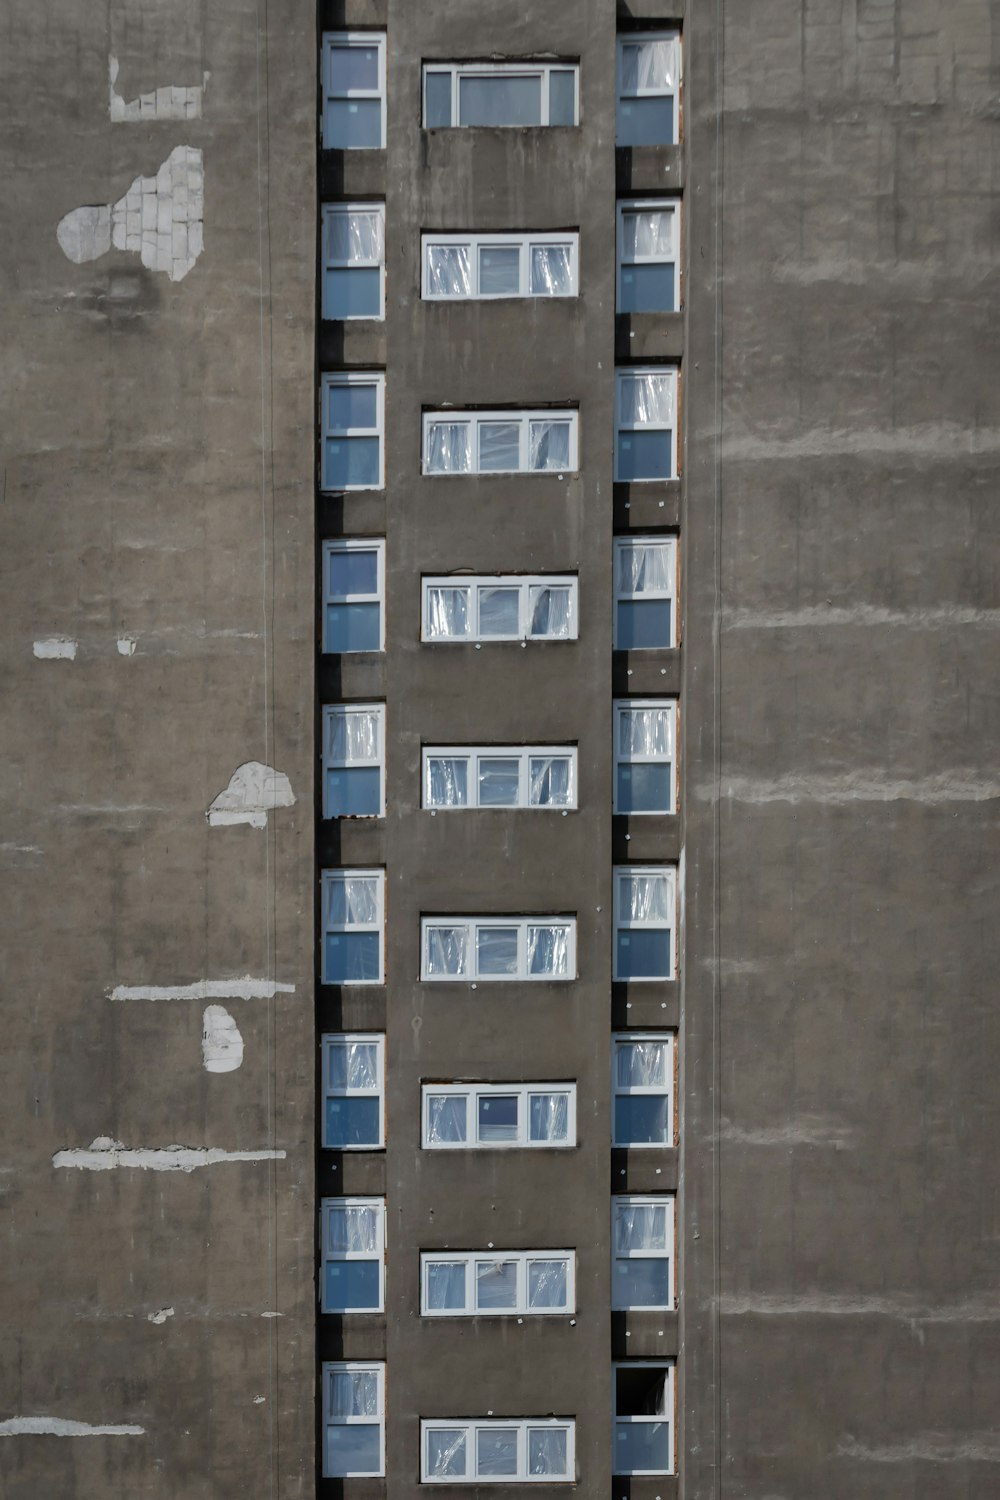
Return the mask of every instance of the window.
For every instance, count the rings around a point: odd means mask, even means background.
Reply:
[[[344,372],[322,376],[322,487],[324,491],[382,489],[384,468],[383,451],[385,376],[379,372],[349,373]]]
[[[428,475],[574,472],[577,468],[578,413],[574,411],[548,410],[527,411],[509,410],[475,412],[450,410],[423,414],[423,473]]]
[[[677,578],[677,542],[670,538],[643,537],[615,540],[615,648],[620,650],[669,649],[677,645],[675,605]]]
[[[559,1315],[575,1311],[574,1269],[576,1260],[573,1251],[491,1251],[456,1253],[426,1253],[421,1255],[421,1313],[428,1317],[459,1316]]]
[[[577,579],[570,577],[493,576],[474,578],[452,576],[424,578],[422,593],[422,639],[426,642],[449,642],[558,641],[578,638]]]
[[[574,1440],[576,1427],[572,1419],[423,1420],[421,1424],[421,1482],[437,1483],[481,1481],[495,1483],[548,1483],[575,1478]]]
[[[676,724],[676,703],[669,700],[628,699],[614,702],[614,747],[615,755],[614,812],[618,814],[670,814],[676,810],[675,728]]]
[[[672,1362],[648,1362],[631,1361],[614,1365],[614,1443],[612,1457],[613,1475],[671,1474],[674,1470],[673,1433],[674,1419],[674,1366]]]
[[[352,1362],[324,1363],[322,1368],[324,1440],[323,1475],[328,1478],[385,1475],[385,1365],[381,1362]]]
[[[352,540],[324,541],[323,548],[323,579],[324,585],[323,652],[342,654],[384,650],[385,548],[384,541]]]
[[[673,979],[675,973],[674,950],[676,923],[676,871],[674,867],[620,866],[614,869],[614,908],[615,940],[613,978],[619,981],[652,981]]]
[[[384,982],[384,896],[385,876],[382,870],[344,870],[322,871],[322,911],[323,939],[321,982],[325,984],[380,984]]]
[[[571,126],[578,124],[578,65],[567,63],[550,64],[525,62],[507,63],[476,62],[426,65],[423,71],[424,93],[424,124],[427,128],[488,126],[493,127]]]
[[[678,103],[681,54],[679,32],[659,33],[633,33],[620,36],[618,42],[618,77],[617,144],[621,146],[664,145],[678,143]]]
[[[576,1085],[543,1082],[530,1084],[435,1084],[422,1086],[422,1143],[429,1149],[562,1148],[576,1145]]]
[[[386,42],[385,33],[369,32],[324,33],[323,42],[323,145],[325,149],[379,149],[385,146]]]
[[[384,1036],[380,1034],[335,1033],[323,1035],[322,1042],[323,1081],[323,1116],[322,1145],[326,1150],[360,1150],[381,1149],[385,1143],[384,1112]]]
[[[613,1143],[617,1146],[672,1146],[674,1142],[673,1094],[674,1066],[674,1041],[672,1035],[625,1033],[613,1038]]]
[[[338,1197],[323,1199],[321,1205],[321,1248],[322,1262],[321,1309],[323,1313],[378,1312],[384,1310],[385,1244],[385,1198]]]
[[[677,397],[677,370],[666,367],[618,370],[616,378],[615,481],[624,483],[666,481],[677,478],[677,444],[676,421]]]
[[[674,1306],[674,1281],[673,1277],[675,1202],[674,1195],[646,1196],[628,1196],[612,1197],[612,1307],[617,1310],[668,1309]]]
[[[543,747],[519,748],[498,746],[477,748],[459,747],[436,747],[423,749],[423,807],[435,809],[497,808],[568,809],[576,808],[576,749],[567,747]]]
[[[453,300],[540,297],[570,297],[578,295],[578,232],[543,234],[426,234],[422,236],[422,296],[429,300]]]
[[[422,917],[422,980],[482,982],[568,980],[576,977],[576,918],[514,917]]]
[[[323,711],[323,818],[366,817],[383,817],[385,813],[385,706],[381,704],[352,704],[340,706],[325,706]]]
[[[618,262],[617,313],[672,312],[680,307],[679,255],[679,207],[675,202],[643,200],[618,205]]]
[[[384,238],[385,210],[383,203],[325,204],[323,210],[323,259],[322,318],[333,320],[384,318],[384,283],[385,253]]]

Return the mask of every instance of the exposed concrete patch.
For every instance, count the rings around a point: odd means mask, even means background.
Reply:
[[[33,654],[35,658],[45,660],[75,660],[78,649],[78,644],[76,640],[63,637],[51,637],[33,641]]]
[[[83,206],[64,216],[57,226],[57,239],[66,256],[77,265],[104,256],[111,247],[138,253],[144,267],[167,274],[172,281],[181,281],[193,267],[203,250],[204,188],[203,153],[198,147],[176,146],[154,176],[135,178],[121,199],[109,206]]]
[[[295,800],[288,777],[283,773],[256,761],[243,764],[234,772],[226,789],[213,800],[206,814],[209,824],[215,826],[242,824],[261,829],[266,826],[268,812],[274,808],[292,806]]]
[[[118,654],[124,657],[130,657],[135,654],[136,647],[136,643],[135,639],[128,637],[119,637],[116,642]]]
[[[203,1060],[206,1071],[213,1073],[224,1073],[238,1069],[243,1061],[244,1051],[243,1039],[235,1020],[223,1006],[210,1005],[204,1010],[202,1045]]]
[[[940,462],[957,456],[1000,453],[1000,429],[947,422],[891,429],[837,428],[816,428],[788,437],[766,437],[750,433],[723,437],[721,447],[724,458],[767,461],[834,457],[885,458],[906,457],[927,458]]]
[[[263,1149],[252,1151],[231,1151],[219,1148],[191,1148],[174,1145],[164,1148],[126,1148],[124,1144],[109,1137],[98,1137],[86,1148],[65,1149],[55,1153],[52,1159],[53,1166],[95,1171],[106,1171],[121,1167],[133,1167],[145,1170],[190,1172],[202,1167],[231,1162],[258,1162],[286,1159],[285,1150]]]
[[[139,96],[128,102],[118,92],[116,86],[120,64],[114,54],[109,54],[109,115],[112,123],[127,123],[153,121],[175,121],[202,118],[203,96],[211,74],[204,71],[202,85],[185,87],[165,86]]]
[[[100,1425],[46,1416],[16,1417],[0,1421],[0,1437],[23,1435],[52,1435],[66,1437],[82,1437],[112,1435],[117,1436],[144,1435],[145,1429],[141,1426],[128,1424]]]
[[[838,1443],[837,1457],[878,1463],[909,1463],[913,1461],[935,1463],[974,1462],[1000,1463],[1000,1433],[988,1431],[974,1434],[958,1435],[930,1432],[898,1444],[873,1446],[860,1443],[853,1437]]]
[[[45,852],[40,846],[22,845],[12,842],[0,843],[0,854],[23,854],[40,855]]]
[[[262,1395],[258,1395],[253,1398],[253,1403],[256,1405],[264,1404],[266,1400],[266,1397]]]
[[[745,1128],[727,1121],[722,1124],[718,1133],[718,1139],[723,1142],[768,1147],[780,1147],[800,1145],[841,1149],[855,1144],[858,1132],[815,1117],[791,1120],[777,1127]]]
[[[157,1325],[162,1325],[170,1318],[176,1315],[174,1307],[167,1307],[147,1315],[147,1321]]]
[[[867,1295],[825,1294],[815,1292],[801,1295],[761,1294],[725,1295],[719,1298],[719,1310],[725,1315],[777,1316],[885,1317],[908,1323],[985,1324],[1000,1323],[1000,1296],[993,1294],[967,1299],[962,1302],[930,1305],[919,1296],[903,1293],[888,1293]]]
[[[270,1319],[282,1317],[282,1313],[275,1311],[265,1311],[260,1314],[262,1318]]]
[[[848,773],[830,776],[790,774],[772,779],[736,777],[724,779],[720,796],[725,800],[753,804],[780,802],[843,805],[862,802],[912,801],[925,804],[974,803],[991,801],[1000,796],[1000,781],[984,779],[975,769],[958,768],[923,778],[896,778],[887,773]],[[710,785],[697,789],[699,800],[715,800],[715,788]]]
[[[723,630],[750,630],[849,627],[867,628],[890,627],[930,630],[963,626],[983,626],[994,628],[1000,626],[1000,610],[974,608],[956,605],[944,605],[901,610],[868,604],[859,604],[846,607],[823,605],[776,611],[756,611],[749,609],[724,610],[722,616]]]
[[[296,985],[256,978],[246,975],[237,978],[217,980],[202,980],[184,986],[118,985],[110,993],[111,1001],[143,1000],[152,1001],[235,999],[250,1000],[275,998],[279,994],[294,994]]]

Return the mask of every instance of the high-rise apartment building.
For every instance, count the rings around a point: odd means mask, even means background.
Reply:
[[[78,1500],[417,1500],[451,1490],[496,1500],[519,1484],[594,1500],[983,1500],[1000,1492],[994,1011],[996,544],[995,129],[1000,21],[987,0],[579,0],[579,4],[393,0],[112,0],[97,16],[39,0],[10,0],[0,85],[7,112],[3,475],[7,984],[3,1088],[0,1495]]]

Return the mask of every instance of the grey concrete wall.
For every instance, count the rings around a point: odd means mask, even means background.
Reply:
[[[689,1496],[968,1499],[1000,1490],[997,1351],[996,964],[997,364],[995,350],[997,9],[983,0],[838,0],[822,5],[773,0],[745,5],[691,4],[688,17],[689,227],[686,717],[685,1262],[681,1276]]]
[[[298,1],[204,7],[191,0],[121,0],[99,8],[10,0],[0,55],[4,235],[0,243],[2,457],[3,691],[4,1045],[0,1062],[0,1207],[4,1223],[0,1315],[0,1490],[9,1500],[310,1495],[314,1442],[312,875],[313,452],[315,7]],[[57,223],[77,206],[114,203],[136,176],[154,174],[178,144],[204,153],[204,252],[180,281],[122,249],[77,265],[59,248]],[[288,986],[273,999],[220,999],[243,1034],[243,1066],[223,1074],[205,1071],[199,999],[112,1001],[114,986],[182,986],[245,976]],[[296,803],[269,813],[267,827],[208,827],[205,810],[243,762],[267,762],[289,777]],[[160,1158],[93,1171],[53,1161],[104,1136],[131,1148],[280,1152],[277,1158],[159,1171]],[[207,86],[201,118],[109,120],[108,53],[117,54],[123,101],[168,86]],[[76,659],[36,659],[33,641],[59,636],[78,642]],[[134,1432],[73,1436],[73,1422]],[[28,1418],[57,1425],[57,1433],[25,1434]]]

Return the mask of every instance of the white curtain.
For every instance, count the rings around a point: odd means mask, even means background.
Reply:
[[[448,1095],[431,1095],[428,1099],[428,1140],[433,1143],[459,1143],[467,1140],[467,1101],[464,1096]]]
[[[450,422],[442,420],[429,423],[427,433],[426,473],[468,473],[472,472],[471,437],[470,424],[466,422]]]
[[[671,919],[668,878],[662,873],[634,873],[619,876],[619,917],[623,922],[666,923]]]
[[[466,1445],[466,1433],[464,1429],[432,1429],[426,1433],[427,1453],[427,1472],[431,1477],[464,1476],[467,1468]]]
[[[426,952],[426,969],[429,977],[442,976],[462,976],[468,972],[468,929],[462,928],[429,927],[425,932]]]
[[[564,976],[568,974],[569,961],[568,954],[568,929],[564,926],[528,927],[528,973],[533,974],[545,974],[555,976]]]
[[[572,296],[572,262],[571,247],[563,245],[544,245],[531,247],[531,293],[537,296]]]
[[[470,588],[450,587],[434,587],[427,590],[427,617],[426,626],[428,639],[466,639],[470,632]]]
[[[332,1044],[329,1050],[329,1086],[334,1092],[349,1089],[375,1091],[378,1084],[378,1049],[376,1043],[346,1042]]]
[[[676,43],[672,39],[630,43],[622,47],[622,93],[629,95],[641,92],[672,92],[676,85],[677,76],[676,59]]]
[[[325,888],[327,902],[326,927],[359,926],[371,926],[376,924],[378,916],[377,879],[372,877],[349,876],[328,881]]]
[[[566,1262],[551,1260],[547,1261],[537,1260],[528,1263],[528,1306],[535,1308],[565,1308],[567,1301],[567,1293]]]
[[[666,1249],[666,1207],[649,1204],[618,1204],[616,1211],[616,1254],[622,1255],[637,1251],[657,1251]]]
[[[568,757],[539,757],[530,759],[529,771],[530,781],[530,806],[570,806],[572,797],[571,762]]]
[[[365,1416],[378,1417],[378,1377],[375,1371],[355,1371],[331,1371],[331,1404],[330,1415],[336,1418]]]
[[[617,1083],[620,1088],[644,1087],[649,1088],[665,1087],[667,1082],[667,1048],[665,1042],[653,1041],[637,1041],[620,1045],[617,1050]]]
[[[672,752],[672,740],[669,711],[665,708],[628,708],[619,711],[619,754],[623,757],[669,757]]]
[[[670,260],[674,259],[674,234],[675,214],[671,209],[623,213],[622,219],[623,241],[622,258],[626,263],[639,259]]]
[[[329,715],[327,722],[328,732],[327,759],[334,763],[353,763],[378,761],[379,755],[379,714],[376,710],[346,709]]]
[[[377,1244],[377,1211],[373,1207],[360,1205],[346,1205],[329,1210],[328,1224],[329,1250],[335,1254],[374,1254]]]
[[[568,1131],[568,1097],[564,1094],[550,1094],[541,1093],[531,1095],[529,1101],[529,1138],[533,1141],[562,1141],[567,1139]]]
[[[672,592],[672,582],[670,567],[670,547],[663,543],[643,543],[635,542],[619,550],[619,593],[627,596],[647,592]]]
[[[468,761],[464,759],[443,757],[433,757],[427,761],[427,793],[428,805],[435,808],[465,807],[468,800]]]
[[[427,1285],[428,1307],[433,1310],[460,1310],[465,1308],[465,1286],[466,1268],[464,1263],[433,1263],[427,1266]]]
[[[540,1475],[565,1476],[567,1471],[567,1436],[564,1429],[536,1429],[529,1430],[529,1443],[528,1464],[530,1473]]]
[[[566,638],[570,636],[573,623],[572,590],[566,586],[532,587],[531,601],[530,633],[532,637]]]
[[[619,384],[619,425],[625,427],[639,427],[649,425],[673,428],[675,412],[674,397],[675,386],[673,375],[654,373],[635,373],[621,376]]]
[[[384,235],[382,214],[373,211],[354,210],[347,212],[335,212],[327,218],[328,232],[327,255],[328,261],[343,264],[381,264],[384,258]]]
[[[530,423],[530,451],[529,466],[532,471],[569,470],[570,442],[570,424],[568,420],[536,420]]]
[[[469,248],[462,245],[428,245],[426,249],[427,261],[427,285],[429,295],[435,297],[469,298],[472,294]]]

